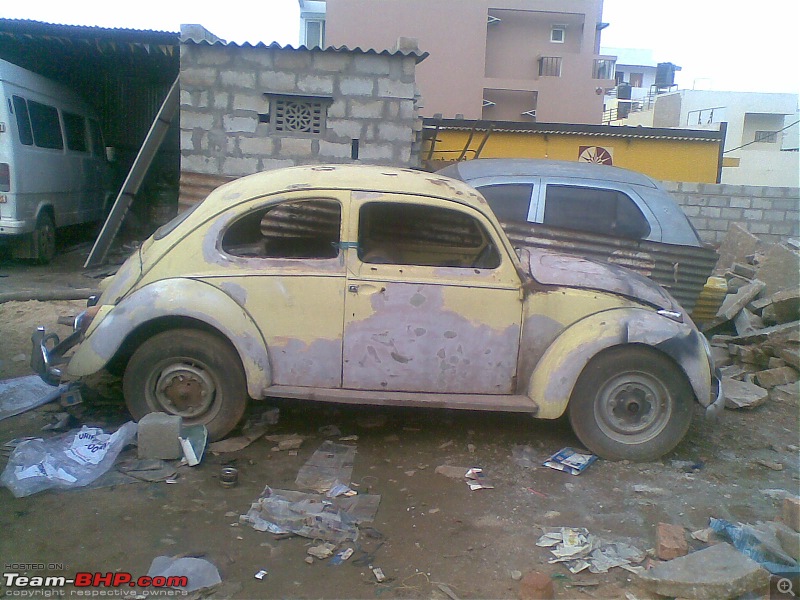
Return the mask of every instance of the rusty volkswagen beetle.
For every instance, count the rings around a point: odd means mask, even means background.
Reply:
[[[155,410],[180,415],[185,422],[206,424],[212,439],[220,439],[236,427],[250,398],[279,397],[345,403],[455,408],[526,413],[547,420],[567,412],[577,437],[593,452],[610,459],[652,460],[675,448],[688,430],[696,401],[712,415],[722,408],[705,339],[671,296],[654,283],[620,267],[528,248],[517,254],[484,198],[467,184],[439,175],[393,168],[339,165],[298,167],[259,173],[225,185],[157,231],[104,283],[102,292],[76,320],[73,336],[61,342],[42,327],[35,332],[33,366],[48,382],[91,375],[105,369],[122,376],[125,401],[134,418]]]

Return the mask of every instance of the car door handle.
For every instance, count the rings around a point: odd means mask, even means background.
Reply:
[[[361,291],[368,296],[377,293],[381,293],[385,292],[386,288],[382,286],[380,287],[370,284],[365,284],[361,286],[357,284],[348,284],[348,291],[355,294],[359,294],[359,291]]]
[[[359,286],[354,284],[350,284],[348,287],[348,290],[349,292],[357,294],[358,292]]]

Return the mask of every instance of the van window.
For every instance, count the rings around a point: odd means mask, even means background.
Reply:
[[[93,119],[89,119],[89,128],[92,147],[92,155],[106,158],[105,157],[105,146],[101,128],[98,122]]]
[[[29,100],[28,107],[35,145],[42,148],[57,149],[63,149],[64,145],[58,117],[58,112],[55,107]]]
[[[88,152],[88,147],[86,129],[86,119],[79,115],[64,111],[63,116],[67,147],[70,150],[81,152]]]
[[[26,100],[18,96],[13,96],[13,104],[17,125],[17,127],[20,143],[24,145],[33,145],[33,138]]]

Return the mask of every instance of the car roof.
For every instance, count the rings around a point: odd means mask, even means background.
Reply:
[[[515,159],[494,158],[490,159],[477,159],[462,161],[439,170],[436,173],[469,182],[477,179],[500,176],[521,177],[542,177],[581,178],[643,186],[651,188],[659,188],[658,184],[652,179],[640,173],[617,167],[595,164],[543,159]]]
[[[202,212],[211,212],[238,202],[266,195],[273,195],[302,190],[333,190],[337,189],[432,196],[451,200],[477,209],[485,214],[492,214],[486,200],[473,188],[466,183],[437,174],[410,169],[369,165],[340,165],[310,165],[284,168],[261,172],[234,180],[214,190],[203,202]]]

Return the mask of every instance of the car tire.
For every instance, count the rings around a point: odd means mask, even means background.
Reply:
[[[236,427],[244,414],[248,400],[246,379],[243,367],[236,351],[227,341],[212,333],[191,329],[178,329],[160,333],[146,340],[131,356],[123,376],[123,392],[129,412],[137,421],[150,412],[163,412],[181,416],[184,424],[203,424],[207,427],[209,439],[213,441],[221,439]]]
[[[581,374],[573,391],[568,408],[569,419],[574,432],[585,446],[600,457],[612,460],[652,461],[674,449],[686,434],[691,423],[694,393],[686,377],[676,364],[656,350],[640,345],[606,350],[590,361]]]
[[[55,255],[55,224],[51,215],[47,212],[43,212],[37,217],[36,228],[32,234],[33,252],[34,261],[38,264],[49,264]]]

